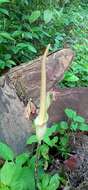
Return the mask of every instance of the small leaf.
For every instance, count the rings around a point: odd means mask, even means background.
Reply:
[[[47,136],[45,136],[43,140],[48,146],[52,147],[52,143],[49,137]]]
[[[17,30],[13,32],[12,35],[13,38],[21,37],[22,35],[22,31],[18,30]]]
[[[40,151],[42,156],[47,160],[49,160],[49,154],[48,156],[49,149],[48,145],[44,144],[42,146],[41,144]]]
[[[0,59],[0,69],[4,69],[6,65],[5,63],[6,62]]]
[[[11,2],[8,0],[0,0],[0,4],[5,3]]]
[[[58,137],[56,136],[52,138],[54,139],[51,140],[51,146],[54,147],[58,141]]]
[[[18,43],[14,49],[13,48],[14,53],[18,53],[19,51],[27,49],[28,50],[34,53],[38,52],[37,51],[33,45],[28,43]]]
[[[13,60],[8,60],[7,62],[6,60],[6,65],[8,68],[12,68],[13,65],[17,65],[16,64]]]
[[[42,179],[42,188],[45,189],[48,187],[49,182],[50,178],[48,174],[45,174]]]
[[[5,32],[0,32],[0,36],[8,40],[14,40],[9,33]]]
[[[33,136],[29,137],[26,144],[38,143],[36,142],[38,142],[37,139],[36,135],[31,135]]]
[[[33,45],[29,44],[28,45],[28,50],[34,53],[37,53],[37,51]]]
[[[52,125],[49,129],[48,127],[45,135],[44,138],[51,136],[55,131],[56,133],[57,125]]]
[[[60,123],[60,128],[64,130],[68,129],[68,125],[67,122],[63,121],[61,122]]]
[[[11,54],[5,54],[4,58],[5,60],[6,61],[11,59]]]
[[[56,175],[52,176],[49,183],[48,190],[57,190],[58,187],[59,189],[60,182],[60,178],[58,174],[54,174]]]
[[[38,10],[35,11],[34,10],[29,18],[29,21],[32,23],[36,21],[40,16],[40,11]]]
[[[44,20],[46,24],[50,22],[52,20],[53,16],[53,12],[50,10],[48,9],[44,11]]]
[[[9,16],[9,14],[8,10],[1,8],[0,9],[0,13],[4,14],[5,15]]]
[[[28,39],[32,39],[33,37],[32,33],[30,32],[24,32],[24,34],[22,36],[23,38]]]
[[[1,142],[0,143],[0,155],[3,159],[8,160],[13,160],[14,158],[14,154],[11,148],[7,145]]]
[[[29,158],[29,154],[25,153],[21,154],[16,157],[16,164],[20,165],[21,167]]]
[[[71,127],[72,130],[76,131],[78,128],[78,123],[72,123],[70,127]]]
[[[64,77],[64,80],[70,82],[74,82],[79,80],[79,78],[75,75],[73,73],[67,72]]]
[[[69,108],[66,108],[65,111],[65,115],[66,113],[67,117],[74,120],[74,119],[76,116],[76,112],[73,110]]]
[[[60,143],[62,146],[66,146],[68,144],[68,140],[69,140],[68,136],[65,136],[60,138]]]
[[[81,116],[77,115],[79,116],[75,116],[77,117],[73,120],[80,123],[84,123],[85,121],[85,119]]]
[[[88,125],[86,124],[80,124],[79,129],[82,131],[88,131]]]

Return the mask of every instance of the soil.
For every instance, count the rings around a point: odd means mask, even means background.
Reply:
[[[75,139],[75,143],[71,143],[72,150],[74,151],[76,156],[75,165],[76,166],[72,171],[71,169],[69,173],[68,171],[69,180],[71,184],[72,187],[71,190],[88,190],[88,136],[86,135],[81,134],[83,135],[79,136],[81,135],[76,135]]]
[[[65,187],[61,189],[64,190],[88,190],[88,136],[83,134],[82,133],[80,137],[80,133],[78,134],[74,135],[76,136],[74,137],[71,137],[70,142],[72,153],[68,159],[64,161],[63,159],[62,159],[57,155],[55,159],[54,160],[53,164],[50,168],[51,172],[52,170],[54,171],[56,170],[60,172],[63,170],[64,173],[68,180],[68,185]],[[74,139],[75,138],[75,141]]]

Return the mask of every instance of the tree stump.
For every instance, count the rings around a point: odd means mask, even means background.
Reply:
[[[30,97],[31,98],[32,98],[34,103],[39,104],[40,86],[40,66],[42,57],[32,61],[27,64],[24,64],[20,66],[14,68],[9,71],[5,76],[0,79],[0,131],[0,140],[7,144],[11,146],[16,153],[19,153],[23,151],[26,144],[26,140],[29,135],[30,135],[31,131],[31,126],[32,122],[27,120],[26,119],[24,115],[25,106],[21,100],[22,100],[27,103]],[[63,77],[65,71],[69,66],[73,58],[73,51],[69,49],[64,49],[49,55],[47,59],[47,72],[47,91],[51,90],[55,85],[56,82],[61,80]],[[51,119],[53,115],[51,112],[50,116],[50,120],[53,121],[53,119]],[[55,114],[59,114],[59,111],[58,113]],[[57,105],[57,100],[56,103]]]

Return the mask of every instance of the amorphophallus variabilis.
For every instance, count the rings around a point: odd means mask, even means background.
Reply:
[[[41,65],[41,81],[40,96],[40,108],[38,116],[35,118],[34,123],[36,130],[36,135],[39,142],[41,142],[41,141],[43,138],[46,132],[47,127],[48,115],[47,110],[49,107],[51,100],[50,93],[48,93],[50,92],[46,93],[46,62],[47,56],[50,46],[50,44],[49,44],[46,49],[44,53],[43,58]]]

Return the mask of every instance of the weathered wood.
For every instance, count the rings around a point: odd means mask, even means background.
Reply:
[[[25,144],[27,137],[31,132],[31,121],[26,120],[24,114],[24,108],[25,110],[23,103],[19,100],[26,97],[28,101],[29,97],[33,98],[33,101],[37,103],[39,98],[40,90],[40,70],[41,56],[39,59],[35,60],[28,64],[25,64],[21,66],[19,66],[10,70],[6,76],[7,77],[2,77],[0,80],[0,140],[8,144],[18,153],[24,150]],[[68,67],[73,58],[73,54],[72,50],[68,49],[64,49],[48,56],[47,61],[47,90],[50,90],[58,80],[61,80],[65,71]],[[18,97],[19,95],[20,99]],[[52,113],[51,116],[53,116]]]
[[[24,147],[26,143],[26,139],[29,134],[30,134],[31,130],[31,121],[26,120],[24,116],[24,106],[22,102],[20,102],[19,98],[18,98],[14,89],[15,88],[10,88],[6,82],[5,81],[4,87],[0,87],[0,140],[5,143],[6,143],[12,147],[14,151],[18,153],[23,151]]]
[[[20,66],[14,68],[10,70],[10,71],[8,74],[9,77],[13,84],[14,83],[17,93],[18,96],[22,99],[24,99],[26,95],[27,98],[31,97],[36,104],[38,104],[38,102],[40,95],[40,78],[41,76],[40,71],[41,66],[40,66],[42,59],[42,57],[40,57],[37,59],[32,61],[27,64],[24,64]],[[68,48],[69,49],[64,49],[51,54],[47,57],[46,69],[47,79],[47,91],[49,91],[56,83],[58,81],[62,80],[64,73],[68,68],[73,58],[73,52],[72,50]]]
[[[88,88],[67,88],[65,89],[56,89],[52,92],[54,92],[54,99],[55,99],[52,103],[49,109],[50,121],[51,122],[55,122],[63,120],[66,120],[66,116],[64,112],[65,108],[71,108],[78,112],[77,113],[85,118],[87,123],[88,123]]]

